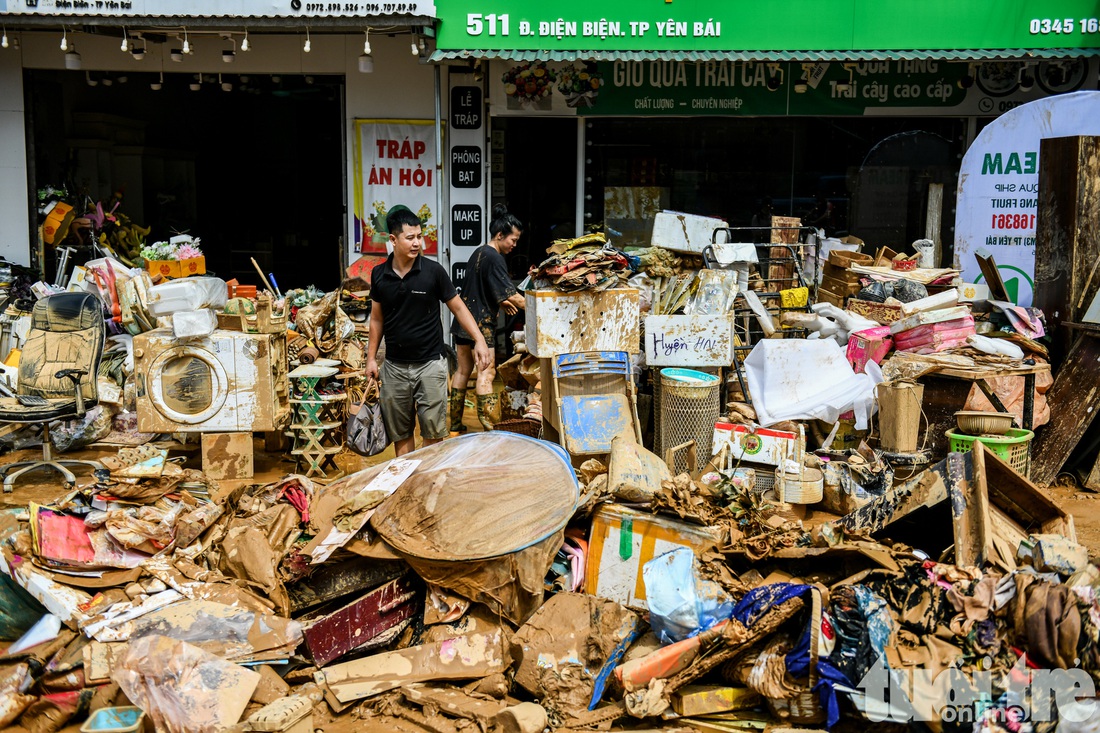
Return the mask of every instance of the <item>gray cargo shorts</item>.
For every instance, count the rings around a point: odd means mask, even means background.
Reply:
[[[389,440],[396,442],[412,437],[416,418],[420,420],[421,434],[425,439],[441,439],[449,436],[447,417],[448,385],[449,374],[446,359],[442,356],[435,360],[421,363],[397,363],[386,359],[380,367],[381,394],[381,409]]]

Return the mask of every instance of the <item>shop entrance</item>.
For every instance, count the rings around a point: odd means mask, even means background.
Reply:
[[[148,242],[165,240],[178,231],[199,237],[209,272],[227,280],[237,276],[243,283],[257,283],[252,257],[267,272],[273,272],[281,290],[315,285],[326,291],[340,284],[341,244],[345,231],[345,162],[342,109],[343,77],[331,76],[171,74],[124,74],[32,70],[26,73],[29,133],[32,141],[32,181],[36,189],[59,184],[106,206],[121,193],[119,210],[139,225],[151,227]],[[46,267],[52,281],[54,264],[52,253],[46,252]]]
[[[505,203],[509,209],[524,225],[524,233],[517,247],[509,257],[509,269],[514,280],[523,279],[530,265],[537,265],[546,258],[546,249],[553,240],[578,236],[575,232],[577,119],[521,118],[496,117],[492,122],[491,152],[493,164],[491,203]]]

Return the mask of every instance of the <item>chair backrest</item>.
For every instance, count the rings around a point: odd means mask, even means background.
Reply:
[[[78,369],[88,372],[82,379],[82,393],[86,404],[97,402],[97,376],[104,340],[104,322],[102,301],[94,295],[87,293],[61,293],[38,300],[32,311],[31,326],[20,358],[18,381],[18,393],[49,398],[73,397],[72,381],[66,378],[59,379],[54,376],[59,370]]]

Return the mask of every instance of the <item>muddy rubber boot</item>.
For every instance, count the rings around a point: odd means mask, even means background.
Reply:
[[[479,420],[486,431],[492,430],[494,425],[500,421],[500,406],[499,397],[495,392],[487,395],[477,395],[477,411]]]
[[[468,430],[462,421],[465,403],[467,389],[451,388],[449,395],[448,411],[449,419],[449,429],[450,433],[455,435],[464,433]]]

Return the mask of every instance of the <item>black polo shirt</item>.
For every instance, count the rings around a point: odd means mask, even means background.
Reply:
[[[455,297],[457,292],[442,265],[419,254],[404,279],[393,270],[392,252],[384,263],[375,267],[371,274],[371,300],[382,309],[384,335],[386,342],[386,358],[394,362],[419,363],[435,360],[445,353],[442,322],[439,306]]]

